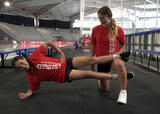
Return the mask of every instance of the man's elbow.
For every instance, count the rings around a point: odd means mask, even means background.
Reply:
[[[52,41],[49,40],[44,43],[43,44],[44,47],[46,48],[52,44]]]
[[[50,40],[46,41],[49,43],[52,43],[52,41]]]

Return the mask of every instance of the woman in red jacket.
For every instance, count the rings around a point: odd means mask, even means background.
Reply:
[[[115,21],[112,17],[112,13],[110,8],[107,6],[103,6],[105,7],[100,8],[98,12],[98,17],[101,24],[93,28],[92,32],[91,41],[91,56],[95,56],[98,57],[108,55],[118,54],[124,52],[125,48],[125,37],[123,29],[119,26],[117,26]],[[110,68],[112,68],[116,70],[118,74],[120,86],[121,91],[120,92],[119,97],[117,101],[118,103],[127,104],[127,93],[126,89],[127,85],[127,74],[126,69],[124,63],[121,59],[116,59],[106,64],[98,64],[97,68],[98,72],[110,72]],[[101,79],[98,83],[99,85],[99,89],[103,91],[105,91],[109,90],[110,81],[105,79]],[[94,70],[94,66],[91,66],[91,69]],[[132,75],[133,75],[133,73],[129,73]]]

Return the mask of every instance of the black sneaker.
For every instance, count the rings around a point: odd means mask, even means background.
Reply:
[[[134,73],[132,72],[127,72],[127,79],[130,79],[134,77]]]
[[[131,55],[130,51],[126,51],[128,52],[124,52],[120,54],[119,53],[120,58],[124,61],[127,62],[129,59],[130,53]]]

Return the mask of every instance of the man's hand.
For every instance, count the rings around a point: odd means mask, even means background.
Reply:
[[[60,55],[60,59],[61,63],[64,63],[65,59],[66,59],[64,53],[61,53]]]
[[[27,98],[26,94],[24,93],[20,93],[18,94],[20,98],[21,100],[22,98],[22,100]]]
[[[22,98],[22,100],[27,98],[27,97],[31,96],[33,92],[31,92],[33,91],[29,89],[26,93],[20,93],[18,94],[20,98],[21,100]]]

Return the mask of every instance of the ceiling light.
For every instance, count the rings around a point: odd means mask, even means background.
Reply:
[[[3,4],[8,7],[10,6],[10,2],[7,1]]]

